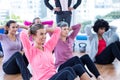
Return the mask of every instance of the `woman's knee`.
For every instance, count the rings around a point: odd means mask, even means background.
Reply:
[[[79,58],[78,56],[74,56],[74,57],[71,58],[75,60],[75,61],[80,59]]]
[[[87,54],[86,54],[81,57],[84,57],[88,58],[90,56]]]
[[[61,70],[67,70],[72,72],[75,71],[71,68],[73,67],[66,67],[63,69]]]
[[[91,59],[88,54],[83,55],[80,59],[83,61],[81,62],[87,61]]]
[[[75,73],[73,74],[74,73],[68,70],[65,70],[64,73],[68,76],[66,76],[68,80],[74,80],[77,76]]]
[[[85,71],[85,70],[81,64],[76,64],[78,65],[73,66],[73,69],[77,75],[81,77],[82,75]]]
[[[73,68],[71,67],[67,67],[63,69],[70,72],[74,75],[75,77],[76,75],[76,74]]]
[[[72,68],[68,67],[67,67],[63,69],[59,72],[50,78],[49,80],[63,80],[61,79],[68,80],[74,80],[76,76],[77,78],[77,75],[72,73],[75,71],[73,69],[73,72],[71,72]]]

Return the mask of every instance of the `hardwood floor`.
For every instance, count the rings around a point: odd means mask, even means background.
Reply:
[[[0,58],[0,80],[22,80],[22,78],[20,74],[13,75],[9,75],[5,74],[4,73],[2,70],[1,61],[2,63],[2,58]]]
[[[120,80],[120,62],[116,61],[112,64],[106,65],[96,65],[101,74],[105,80]]]
[[[120,80],[120,61],[119,63],[116,59],[113,64],[105,65],[100,65],[96,64],[97,67],[104,79],[105,80]],[[0,58],[0,80],[22,80],[22,78],[20,74],[12,75],[3,74],[5,73],[2,71],[1,64],[2,58]],[[75,80],[80,80],[78,78]]]

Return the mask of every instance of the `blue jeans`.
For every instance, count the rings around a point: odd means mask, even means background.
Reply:
[[[29,77],[33,77],[32,76],[29,71],[27,67],[28,66],[28,62],[24,54],[23,56],[20,52],[16,52],[8,61],[4,63],[2,69],[3,67],[3,71],[7,74],[14,74],[21,73],[23,78],[23,80],[28,80],[31,78]]]
[[[50,80],[74,80],[77,76],[74,71],[71,67],[67,67],[58,72],[49,79]]]
[[[56,19],[57,23],[62,22],[60,21],[64,21],[68,23],[68,26],[70,26],[71,20],[71,12],[69,11],[62,11],[62,13],[60,14],[56,14]]]

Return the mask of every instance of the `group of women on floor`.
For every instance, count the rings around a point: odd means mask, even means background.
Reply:
[[[75,38],[79,31],[81,27],[81,24],[77,24],[72,26],[68,26],[68,23],[63,21],[58,23],[57,26],[52,26],[53,22],[49,21],[47,23],[47,28],[45,22],[41,22],[39,18],[35,18],[32,23],[25,22],[25,25],[29,25],[29,27],[19,25],[13,20],[9,20],[6,24],[4,30],[5,28],[5,34],[0,34],[0,42],[1,42],[4,54],[2,67],[4,72],[7,74],[14,74],[21,73],[22,75],[23,80],[31,80],[29,79],[36,80],[74,80],[78,75],[80,79],[81,80],[93,80],[94,76],[97,80],[104,80],[101,76],[99,72],[94,63],[94,62],[100,64],[111,64],[114,60],[116,57],[119,61],[120,59],[120,44],[118,36],[116,34],[116,27],[112,26],[109,25],[108,22],[102,19],[98,19],[92,27],[91,26],[87,27],[86,28],[85,30],[88,35],[90,42],[91,45],[93,46],[91,50],[90,57],[88,54],[84,53],[84,55],[80,57],[76,56],[73,56],[72,46]],[[50,35],[50,39],[46,42],[46,33],[51,33]],[[16,34],[18,28],[25,28],[20,33]],[[30,66],[31,64],[32,74],[30,72],[27,67],[29,62]],[[54,61],[53,54],[55,54],[55,64]],[[91,33],[93,29],[94,33]],[[68,33],[72,30],[70,34]]]

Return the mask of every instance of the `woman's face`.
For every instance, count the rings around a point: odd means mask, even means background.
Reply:
[[[69,27],[67,25],[66,27],[62,27],[61,30],[61,36],[63,37],[67,37],[69,32]]]
[[[37,29],[36,35],[33,36],[34,41],[38,44],[40,45],[44,44],[44,43],[46,39],[46,30],[44,29],[39,29],[38,31]]]
[[[35,24],[41,24],[41,23],[40,19],[36,19],[35,22]]]
[[[9,27],[8,28],[8,33],[12,34],[16,34],[16,33],[18,29],[18,27],[16,23],[11,23]]]
[[[103,35],[104,31],[105,33],[105,29],[106,28],[102,27],[98,29],[98,35]]]

